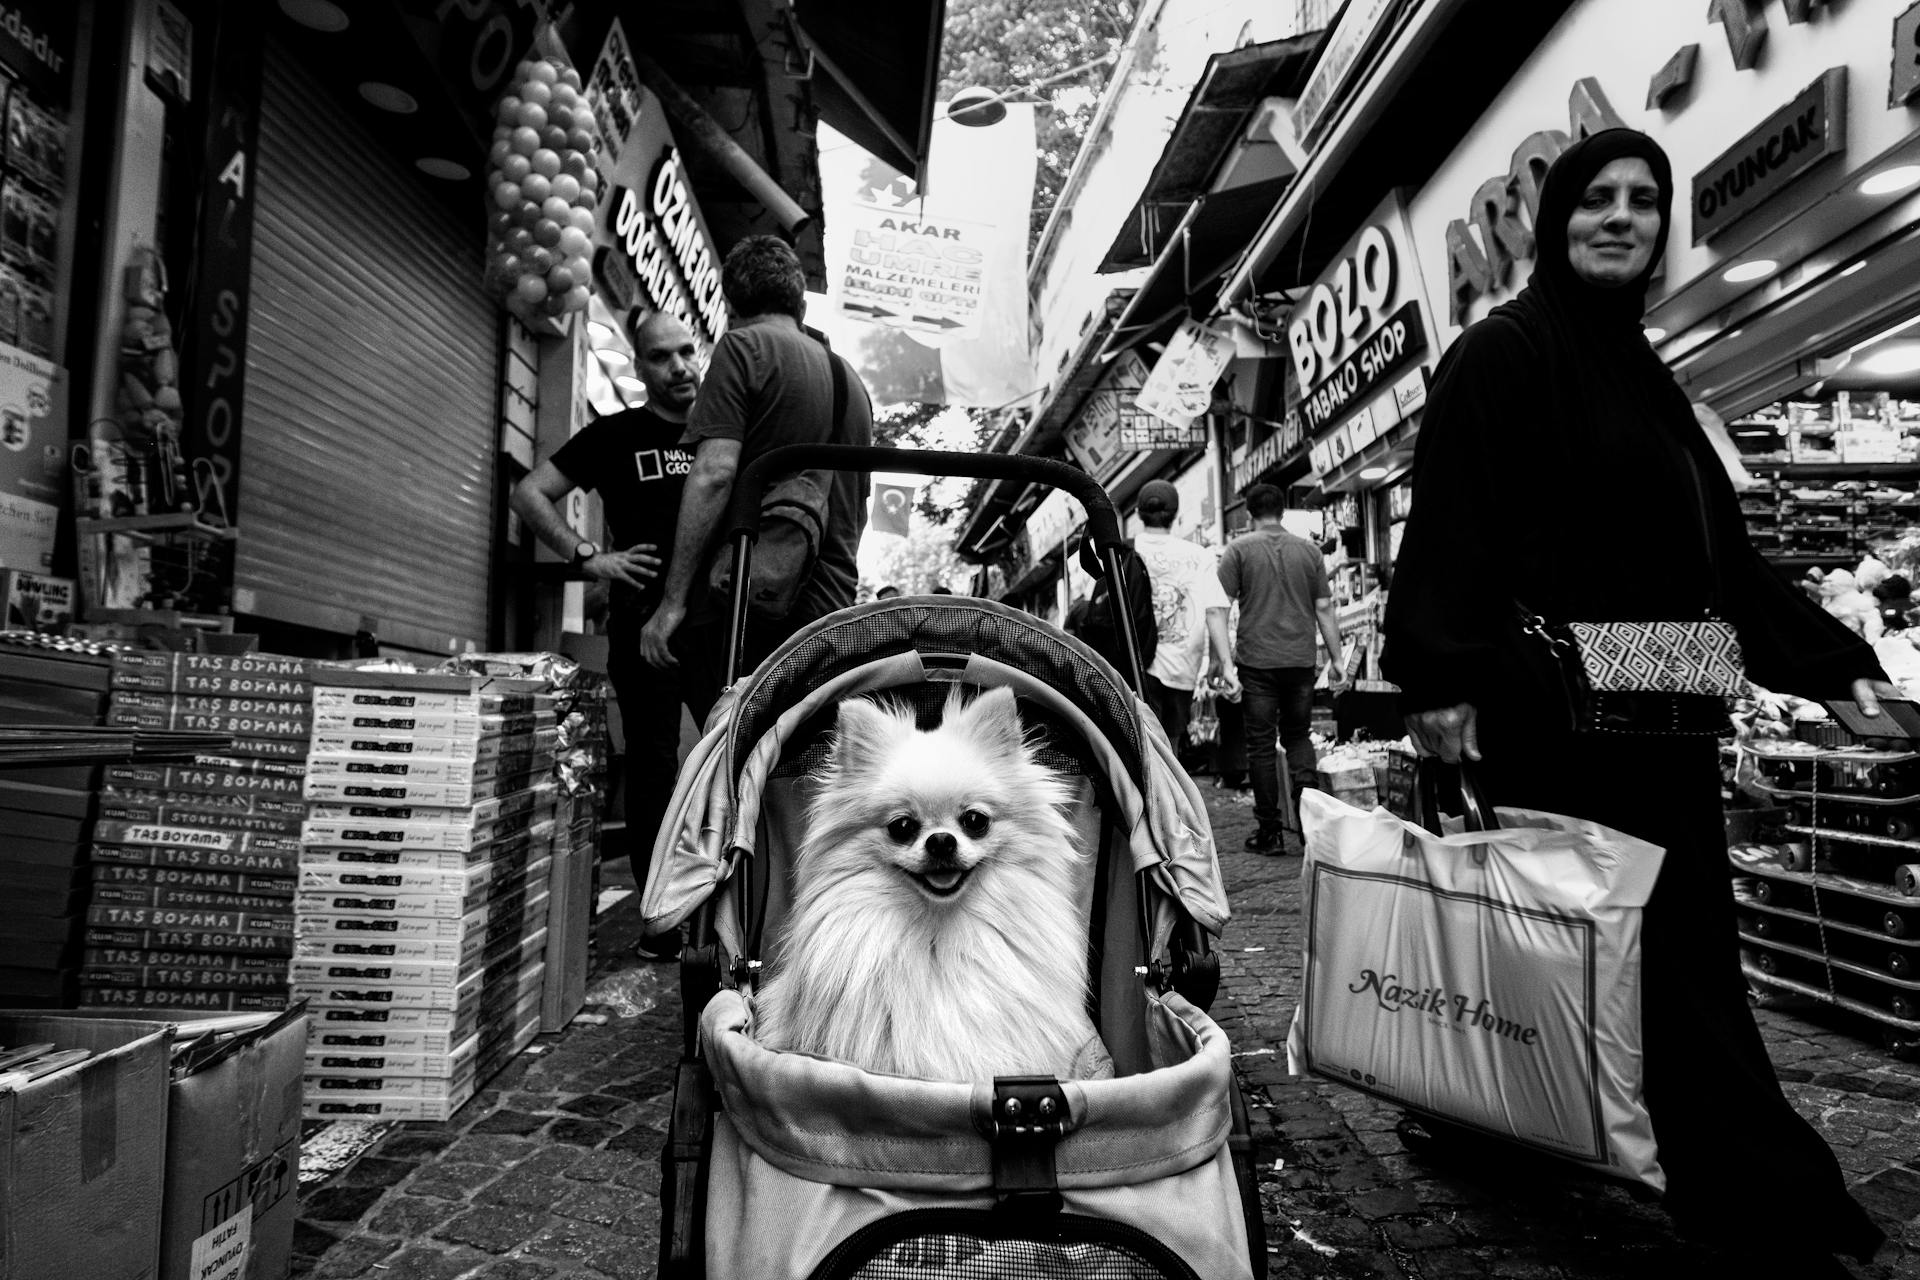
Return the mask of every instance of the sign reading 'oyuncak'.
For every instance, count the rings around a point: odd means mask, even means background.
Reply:
[[[1830,69],[1692,178],[1693,243],[1698,244],[1714,237],[1820,161],[1845,151],[1846,67]]]

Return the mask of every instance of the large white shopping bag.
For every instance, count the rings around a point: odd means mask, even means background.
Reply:
[[[1659,847],[1589,822],[1537,811],[1500,808],[1497,829],[1436,835],[1381,808],[1364,812],[1315,790],[1303,792],[1305,963],[1302,996],[1288,1040],[1290,1070],[1320,1075],[1473,1129],[1664,1189],[1643,1096],[1639,941],[1642,914],[1664,856]]]

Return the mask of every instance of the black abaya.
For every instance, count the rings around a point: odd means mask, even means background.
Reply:
[[[1793,1211],[1767,1220],[1776,1249],[1870,1255],[1884,1237],[1852,1198],[1830,1150],[1783,1097],[1749,1009],[1739,963],[1714,738],[1572,733],[1563,702],[1526,683],[1517,654],[1516,599],[1560,622],[1700,617],[1710,606],[1737,626],[1750,676],[1767,687],[1813,697],[1846,696],[1853,678],[1881,676],[1870,649],[1774,574],[1748,543],[1732,488],[1681,392],[1640,331],[1647,276],[1615,290],[1586,285],[1567,263],[1566,224],[1587,185],[1614,158],[1646,158],[1669,210],[1672,184],[1666,157],[1645,135],[1614,129],[1574,144],[1556,161],[1541,191],[1535,273],[1523,294],[1466,331],[1440,362],[1420,428],[1412,509],[1389,598],[1383,666],[1409,713],[1467,703],[1479,708],[1483,782],[1493,803],[1550,810],[1599,822],[1663,846],[1667,853],[1643,922],[1643,1033],[1648,1105],[1676,1220],[1701,1235],[1733,1242],[1752,1235],[1754,1187]]]

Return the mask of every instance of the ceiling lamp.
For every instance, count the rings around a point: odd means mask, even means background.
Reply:
[[[1777,261],[1770,259],[1754,259],[1727,268],[1723,273],[1723,279],[1730,283],[1739,284],[1761,279],[1774,273],[1778,266]]]
[[[454,161],[439,157],[423,157],[415,161],[416,168],[430,176],[451,181],[464,181],[472,175],[470,169]]]
[[[589,320],[587,325],[589,334],[596,342],[605,343],[616,341],[618,337],[617,331],[611,326],[601,321],[595,320]]]
[[[364,101],[381,110],[402,115],[415,113],[418,109],[418,102],[412,95],[392,85],[376,81],[367,81],[358,85],[358,92]]]
[[[1850,276],[1865,268],[1868,263],[1863,259],[1851,264],[1840,272],[1840,276],[1845,277]]]
[[[616,368],[630,365],[632,361],[630,356],[626,352],[613,347],[596,347],[593,352],[603,364]]]
[[[971,127],[983,127],[997,124],[1006,117],[1007,110],[1001,93],[977,86],[958,90],[949,101],[946,116],[956,123]]]
[[[1384,466],[1374,465],[1361,469],[1357,474],[1359,479],[1367,481],[1379,480],[1385,478],[1390,470]]]
[[[349,24],[349,17],[341,7],[327,0],[279,0],[279,6],[283,14],[296,23],[315,31],[326,33],[335,33],[345,30]]]
[[[1862,195],[1873,196],[1887,195],[1905,190],[1920,183],[1920,165],[1907,164],[1894,166],[1876,172],[1861,182],[1858,189]]]
[[[630,375],[618,375],[613,380],[615,385],[632,393],[645,393],[646,387],[643,381]]]
[[[1667,335],[1667,330],[1659,326],[1645,326],[1643,331],[1647,340],[1650,344],[1656,344],[1664,340]]]
[[[1856,367],[1859,372],[1879,376],[1902,375],[1920,371],[1920,343],[1901,343],[1884,347],[1865,356]]]

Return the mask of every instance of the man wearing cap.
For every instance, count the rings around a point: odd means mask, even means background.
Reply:
[[[1283,528],[1285,497],[1278,487],[1260,484],[1246,490],[1246,503],[1254,528],[1231,542],[1219,559],[1219,584],[1240,606],[1236,653],[1245,692],[1243,704],[1248,766],[1254,792],[1257,829],[1244,845],[1250,851],[1269,856],[1284,852],[1284,831],[1298,829],[1297,793],[1313,776],[1317,762],[1310,736],[1312,701],[1316,677],[1316,629],[1331,655],[1327,673],[1330,685],[1340,685],[1341,638],[1322,553],[1317,546]],[[1286,773],[1282,774],[1276,736],[1285,749]]]
[[[1207,664],[1209,646],[1228,695],[1238,690],[1227,625],[1230,602],[1220,586],[1214,552],[1172,534],[1170,527],[1179,509],[1179,492],[1168,482],[1155,479],[1141,488],[1136,508],[1142,527],[1134,546],[1149,572],[1157,632],[1155,656],[1145,675],[1144,698],[1154,710],[1170,742],[1178,749],[1190,718],[1195,688]]]

